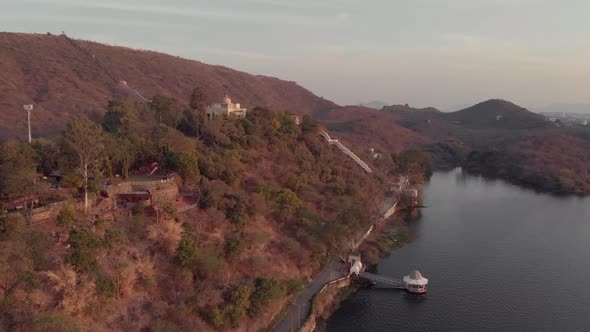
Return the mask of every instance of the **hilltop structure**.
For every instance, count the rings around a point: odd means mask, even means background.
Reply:
[[[215,103],[208,105],[207,110],[207,118],[212,119],[216,117],[223,116],[229,118],[246,118],[247,108],[241,108],[239,103],[232,103],[232,100],[226,95],[222,103]]]

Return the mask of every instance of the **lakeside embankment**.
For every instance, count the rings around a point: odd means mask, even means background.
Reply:
[[[290,331],[294,328],[298,330],[305,326],[315,326],[315,319],[317,306],[312,305],[316,299],[318,294],[323,294],[328,284],[332,285],[337,281],[347,276],[348,272],[342,263],[338,255],[334,255],[324,267],[291,303],[274,326],[272,330],[276,332]],[[375,216],[369,228],[352,246],[356,248],[372,234],[376,226],[394,214],[398,206],[398,197],[390,196],[383,201],[379,214]]]
[[[393,249],[398,248],[409,242],[414,238],[414,234],[405,228],[406,220],[411,217],[407,208],[396,203],[382,215],[383,217],[373,224],[355,245],[357,251],[360,252],[366,264],[372,265],[378,263],[379,259],[390,253]],[[348,275],[328,283],[313,297],[309,317],[298,331],[303,332],[310,332],[318,329],[322,330],[327,320],[338,307],[342,301],[352,294],[357,291],[359,286],[352,283]]]

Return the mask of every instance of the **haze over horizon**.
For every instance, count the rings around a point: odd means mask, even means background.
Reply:
[[[585,91],[590,81],[590,44],[585,37],[590,25],[585,16],[590,10],[590,3],[576,0],[561,2],[522,0],[451,0],[443,2],[434,0],[392,1],[329,0],[323,1],[301,0],[296,2],[277,0],[172,1],[138,0],[117,1],[23,0],[17,3],[1,0],[0,31],[40,33],[64,31],[73,37],[111,44],[159,51],[250,72],[295,81],[317,94],[341,104],[356,104],[378,100],[421,107],[430,106],[448,110],[457,105],[469,105],[491,98],[503,98],[534,110],[553,104],[590,104],[590,97]]]

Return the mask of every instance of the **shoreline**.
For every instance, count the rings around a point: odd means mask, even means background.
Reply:
[[[380,260],[388,255],[392,251],[412,242],[415,237],[409,231],[405,229],[407,220],[411,220],[410,209],[406,207],[398,207],[390,217],[377,222],[373,226],[373,228],[369,235],[364,238],[356,250],[364,257],[368,256],[368,265],[372,267],[378,264]],[[341,303],[360,289],[362,285],[351,283],[349,278],[347,277],[348,282],[344,284],[339,284],[333,289],[326,291],[325,295],[320,292],[314,296],[312,310],[306,322],[299,330],[301,332],[324,331],[327,321],[340,306]],[[375,250],[379,253],[377,257],[371,257],[367,253]],[[324,295],[324,298],[320,299],[320,295]],[[321,308],[317,307],[321,304]]]

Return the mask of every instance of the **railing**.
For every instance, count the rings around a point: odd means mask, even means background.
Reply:
[[[136,90],[128,86],[126,82],[115,77],[113,73],[104,65],[89,51],[81,47],[77,42],[70,38],[64,33],[62,35],[69,43],[73,47],[84,55],[93,63],[115,83],[120,84],[130,94],[137,99],[143,102],[149,103],[149,100],[142,95]]]
[[[388,277],[375,274],[367,272],[360,272],[358,275],[359,278],[363,278],[363,279],[371,281],[381,285],[396,288],[404,288],[403,286],[403,282],[399,280]]]
[[[349,149],[341,143],[336,139],[331,139],[331,138],[327,132],[322,130],[322,135],[326,140],[329,144],[336,145],[338,148],[352,159],[368,173],[372,173],[372,171],[370,167],[355,154]]]

